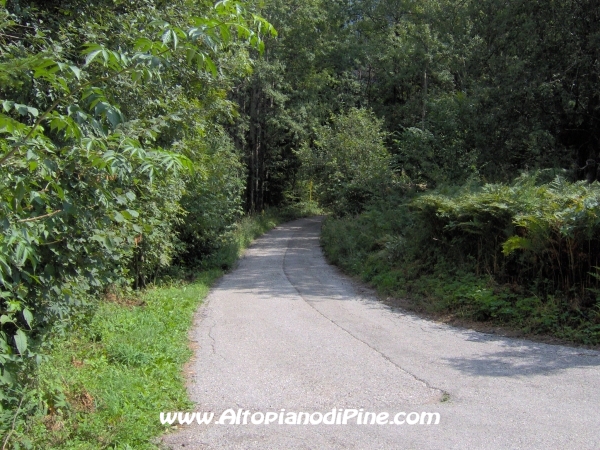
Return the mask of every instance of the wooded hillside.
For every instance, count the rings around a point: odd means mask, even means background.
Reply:
[[[195,267],[232,259],[224,256],[240,217],[267,209],[318,202],[334,217],[325,226],[324,245],[330,259],[389,293],[421,296],[436,305],[481,320],[494,320],[587,343],[600,342],[597,274],[600,188],[595,184],[600,147],[600,7],[592,0],[509,1],[491,0],[267,0],[263,1],[121,0],[0,0],[0,282],[0,429],[7,429],[37,366],[43,359],[51,336],[68,332],[70,325],[93,315],[99,300],[116,291],[145,288],[176,267]],[[436,276],[447,281],[445,289],[432,281]],[[467,287],[465,292],[447,287],[454,283]]]

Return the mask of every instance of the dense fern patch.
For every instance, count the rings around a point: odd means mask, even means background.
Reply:
[[[531,333],[548,333],[578,342],[600,344],[599,271],[600,229],[600,184],[570,183],[559,176],[549,183],[539,183],[540,174],[520,176],[513,184],[472,184],[457,188],[440,189],[406,198],[397,197],[375,202],[359,217],[326,221],[323,233],[324,248],[331,261],[372,283],[385,293],[412,296],[431,311],[450,311],[464,318],[512,325]]]

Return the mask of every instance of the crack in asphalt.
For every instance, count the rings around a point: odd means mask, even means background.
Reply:
[[[216,323],[213,318],[212,324],[209,328],[208,335],[211,341],[211,345],[212,353],[216,355],[217,354],[215,346],[216,344],[215,338],[212,335],[213,328],[215,327],[217,323]]]
[[[209,337],[211,350],[214,355],[219,357],[224,360],[226,359],[216,351],[216,341],[213,335],[212,336],[213,329],[217,326],[217,322],[214,318],[210,317],[207,313],[202,318],[203,322],[208,320],[209,319],[211,320],[211,324],[208,327],[208,331],[207,336]]]
[[[437,391],[444,402],[448,401],[450,397],[450,393],[444,390],[431,385],[430,383],[407,370],[402,367],[380,350],[354,334],[326,315],[318,309],[308,300],[304,296],[292,281],[286,269],[286,257],[292,241],[294,237],[299,231],[297,231],[292,234],[288,240],[282,260],[282,269],[285,276],[289,283],[294,289],[306,304],[328,321],[343,331],[356,340],[365,345],[378,354],[384,359],[401,371],[407,374],[417,381],[421,383],[429,389]]]

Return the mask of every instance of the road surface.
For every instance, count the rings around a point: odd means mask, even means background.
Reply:
[[[222,278],[198,312],[192,338],[196,354],[189,366],[189,391],[197,411],[216,413],[212,424],[192,425],[164,437],[164,443],[174,449],[582,449],[600,449],[600,352],[517,340],[447,326],[384,306],[358,285],[327,264],[319,246],[321,218],[309,218],[283,224],[260,238],[250,247],[236,269]],[[356,424],[357,417],[347,420],[347,424],[303,424],[307,416],[300,416],[301,425],[279,424],[279,417],[294,419],[294,412],[319,413],[332,418],[353,412],[386,414],[404,424],[386,423],[384,415],[380,416],[381,424]],[[439,424],[408,425],[405,420],[408,413],[439,413]],[[227,410],[246,412],[247,425],[214,424]],[[269,412],[278,414],[275,423],[255,425],[250,422]],[[311,417],[319,423],[318,413]]]

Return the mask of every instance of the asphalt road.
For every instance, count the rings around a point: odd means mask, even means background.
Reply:
[[[215,413],[214,423],[188,426],[163,438],[164,443],[174,449],[561,449],[600,449],[600,352],[517,340],[447,326],[386,307],[326,262],[319,247],[320,217],[286,223],[255,241],[235,270],[223,277],[198,312],[193,337],[195,357],[189,367],[189,391],[198,411]],[[356,417],[344,425],[278,425],[279,415],[302,412],[325,414],[334,410],[385,413],[438,412],[440,424],[356,424]],[[227,409],[278,414],[277,423],[254,425],[214,424]]]

